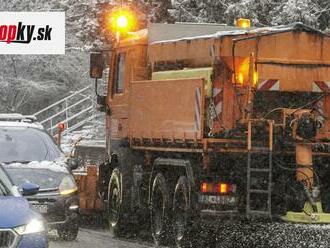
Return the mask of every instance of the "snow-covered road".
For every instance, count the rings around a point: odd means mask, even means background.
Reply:
[[[217,248],[263,248],[267,247],[278,248],[325,248],[330,247],[330,225],[319,226],[301,225],[294,225],[282,223],[253,223],[255,224],[247,223],[228,223],[220,225],[217,234]],[[114,248],[147,248],[154,247],[150,241],[141,241],[141,239],[132,238],[128,239],[114,239],[108,231],[100,229],[81,229],[77,241],[69,242],[59,241],[55,232],[50,235],[50,248],[105,248],[109,247]]]
[[[67,242],[58,240],[56,233],[51,232],[50,237],[50,248],[109,248],[107,247],[116,248],[149,248],[153,246],[140,242],[137,242],[133,240],[124,240],[114,239],[108,231],[99,229],[98,230],[86,229],[80,229],[78,237],[76,241],[71,242]]]

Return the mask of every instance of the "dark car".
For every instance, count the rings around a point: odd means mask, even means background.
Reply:
[[[76,239],[78,232],[79,200],[76,183],[70,171],[78,165],[65,158],[63,154],[54,141],[45,131],[39,123],[29,123],[21,120],[11,121],[4,121],[0,119],[0,162],[8,173],[15,185],[21,185],[25,183],[33,183],[40,186],[39,192],[35,195],[26,197],[33,208],[43,215],[47,222],[50,229],[57,229],[60,238],[67,240],[72,240]]]
[[[0,164],[0,247],[5,248],[47,248],[48,246],[47,227],[44,220],[41,215],[31,209],[27,200],[21,196],[17,188],[12,183],[7,174]],[[32,194],[37,192],[38,188],[36,185],[28,184],[24,184],[22,186],[24,194]]]

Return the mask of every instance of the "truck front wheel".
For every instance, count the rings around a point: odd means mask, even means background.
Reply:
[[[110,230],[112,231],[115,236],[122,236],[126,226],[124,220],[123,211],[124,211],[123,207],[122,190],[120,176],[120,172],[118,168],[117,168],[113,170],[109,183],[108,198],[108,218]]]
[[[155,177],[153,181],[152,187],[151,202],[151,210],[150,214],[151,220],[151,230],[153,238],[157,246],[162,245],[166,245],[169,241],[171,230],[170,232],[171,227],[170,222],[170,194],[166,182],[165,178],[162,173],[158,173]]]

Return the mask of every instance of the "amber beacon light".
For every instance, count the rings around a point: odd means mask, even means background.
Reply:
[[[251,26],[251,21],[248,19],[240,18],[236,20],[236,26],[242,28],[250,28]]]
[[[132,31],[134,29],[136,21],[135,20],[135,16],[133,12],[127,9],[116,9],[110,13],[108,18],[109,22],[109,26],[110,26],[112,31],[123,33],[127,33]]]

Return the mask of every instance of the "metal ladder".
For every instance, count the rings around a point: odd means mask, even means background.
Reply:
[[[269,138],[268,147],[260,147],[256,149],[252,145],[252,123],[253,122],[249,121],[248,126],[248,142],[247,165],[247,191],[246,214],[249,219],[253,216],[260,216],[267,217],[271,218],[272,198],[272,182],[273,152],[273,122],[268,120],[269,134]],[[266,176],[267,180],[267,187],[259,188],[252,188],[251,181],[254,178],[258,180],[258,175],[260,180],[260,175]],[[260,156],[266,156],[267,163],[265,167],[259,168],[255,166],[253,168],[253,154],[256,154]],[[264,199],[265,195],[267,197],[266,204],[263,208],[253,208],[252,199],[252,195],[256,196],[260,196],[260,199]],[[258,151],[262,151],[264,153],[258,153]]]

